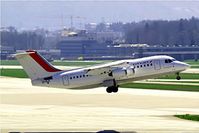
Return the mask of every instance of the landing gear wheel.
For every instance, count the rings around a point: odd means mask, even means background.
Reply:
[[[107,87],[106,91],[108,92],[106,93],[111,93],[112,91],[112,87]]]
[[[118,93],[118,86],[114,86],[116,87],[113,87],[112,92],[116,93],[117,91]]]
[[[180,78],[179,73],[176,73],[177,75],[176,79],[179,80],[181,79],[181,76]]]
[[[182,78],[179,76],[177,76],[176,79],[179,80]]]
[[[110,86],[112,87],[107,87],[106,91],[108,92],[106,93],[110,93],[114,92],[114,93],[118,92],[118,86]]]

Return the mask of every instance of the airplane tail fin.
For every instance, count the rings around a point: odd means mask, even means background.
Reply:
[[[31,80],[35,80],[35,79],[48,77],[53,75],[54,74],[59,72],[63,70],[60,70],[54,67],[45,59],[37,52],[32,50],[29,50],[24,53],[16,54],[15,56],[19,62],[22,66],[25,71],[30,78]]]

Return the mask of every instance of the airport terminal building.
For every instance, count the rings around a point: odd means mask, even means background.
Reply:
[[[198,46],[192,47],[168,47],[154,46],[150,46],[146,44],[122,44],[112,45],[104,43],[100,43],[96,40],[85,37],[64,37],[58,42],[57,47],[60,51],[60,55],[62,58],[69,59],[77,59],[80,57],[91,60],[92,59],[96,59],[100,60],[100,59],[104,60],[108,59],[115,60],[120,59],[137,58],[156,55],[168,55],[173,57],[181,61],[189,59],[193,59],[197,60],[199,57],[199,48]]]
[[[86,37],[64,37],[61,39],[62,40],[58,42],[57,47],[60,51],[61,57],[68,59],[76,59],[80,57],[96,57],[107,56],[108,54],[108,52],[107,45],[103,43],[99,43],[97,40],[88,38]]]
[[[193,59],[198,59],[199,57],[199,46],[191,47],[169,47],[153,46],[149,46],[146,44],[119,44],[121,45],[116,45],[112,47],[112,52],[116,57],[116,55],[123,56],[131,56],[135,58],[150,56],[157,55],[168,55],[173,57],[179,60],[184,61],[182,60]]]

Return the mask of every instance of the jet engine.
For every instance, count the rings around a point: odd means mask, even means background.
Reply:
[[[109,76],[112,76],[117,79],[118,78],[126,77],[133,76],[135,72],[134,69],[135,68],[119,68],[114,70],[113,69],[112,73],[109,74]]]

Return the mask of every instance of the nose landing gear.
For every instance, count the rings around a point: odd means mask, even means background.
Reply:
[[[108,92],[106,93],[110,93],[114,92],[114,93],[118,92],[118,86],[109,86],[111,87],[107,87],[106,91]]]
[[[179,75],[179,73],[176,73],[177,76],[176,77],[177,80],[180,80],[181,78]]]

